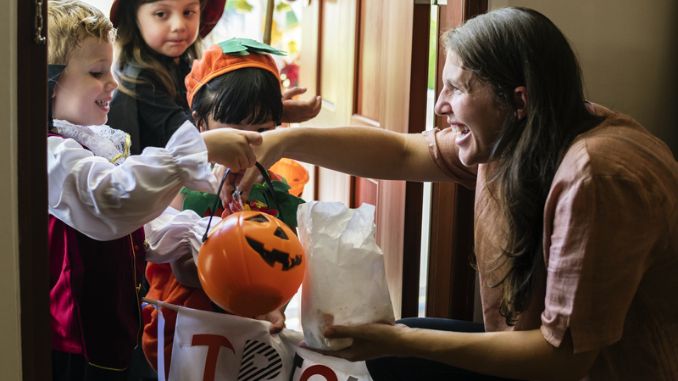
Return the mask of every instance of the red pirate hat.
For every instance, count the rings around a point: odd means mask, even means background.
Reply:
[[[204,8],[201,13],[200,36],[204,38],[215,26],[221,17],[224,11],[226,3],[226,0],[207,0]],[[119,10],[121,6],[121,3],[130,1],[132,0],[114,0],[110,10],[109,17],[114,26],[117,28],[119,20]]]

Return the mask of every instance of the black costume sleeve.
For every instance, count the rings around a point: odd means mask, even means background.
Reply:
[[[192,121],[185,96],[185,88],[177,85],[177,96],[173,98],[153,74],[143,70],[137,73],[128,73],[139,79],[133,83],[126,83],[126,87],[133,89],[135,97],[118,90],[114,96],[111,106],[108,124],[114,128],[124,130],[130,134],[132,141],[132,154],[139,154],[145,147],[164,147],[174,132],[187,120]]]

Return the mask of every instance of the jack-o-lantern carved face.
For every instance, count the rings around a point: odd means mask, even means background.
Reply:
[[[206,294],[221,308],[238,315],[252,317],[273,311],[288,302],[298,289],[303,279],[305,268],[304,252],[300,242],[291,229],[276,217],[257,211],[244,211],[235,213],[225,218],[213,229],[201,248],[198,259],[198,273],[201,284]]]
[[[300,265],[302,261],[302,254],[297,249],[301,247],[296,237],[287,226],[278,219],[274,220],[272,216],[263,213],[259,213],[249,217],[245,218],[242,226],[243,232],[247,242],[252,249],[260,255],[265,262],[272,266],[276,263],[280,263],[284,272],[296,266]]]

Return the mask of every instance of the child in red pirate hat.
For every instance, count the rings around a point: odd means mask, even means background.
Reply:
[[[202,58],[194,62],[191,71],[185,80],[188,103],[195,123],[201,131],[210,130],[225,125],[234,128],[261,132],[275,128],[281,121],[283,111],[279,73],[276,65],[270,54],[283,54],[269,46],[250,39],[230,39],[207,49]],[[147,298],[203,310],[220,311],[200,288],[196,270],[197,252],[201,244],[199,235],[192,234],[190,243],[185,242],[185,231],[201,225],[204,230],[206,215],[217,214],[211,224],[219,223],[219,215],[223,210],[218,195],[183,189],[173,204],[185,216],[186,226],[177,223],[147,230],[158,233],[146,237],[152,248],[165,247],[175,251],[163,260],[172,257],[172,263],[149,263],[145,272],[150,286]],[[293,228],[296,226],[296,208],[302,200],[288,193],[290,186],[279,176],[271,174],[273,190],[267,185],[256,185],[244,207],[256,209],[275,215]],[[143,312],[145,326],[141,346],[150,364],[157,369],[157,312],[154,307],[148,305]],[[165,322],[164,336],[166,374],[169,370],[177,313],[163,307]],[[283,310],[276,310],[257,318],[273,322],[272,331],[279,331],[283,326],[285,318]],[[227,205],[224,214],[230,214],[231,208]]]
[[[200,16],[200,26],[199,33],[201,38],[203,38],[209,34],[221,17],[223,13],[226,4],[226,0],[199,0],[201,9]],[[111,6],[109,17],[115,28],[118,28],[120,23],[121,13],[125,12],[126,7],[137,7],[142,4],[147,3],[153,3],[153,0],[140,1],[128,0],[114,0]]]
[[[225,7],[225,0],[114,0],[109,16],[117,30],[116,48],[117,56],[114,71],[119,82],[119,88],[112,101],[109,116],[109,124],[130,134],[132,141],[132,153],[138,153],[148,146],[163,146],[174,131],[186,121],[192,121],[186,101],[184,79],[190,70],[191,61],[200,57],[201,38],[207,35],[220,19]]]
[[[117,61],[113,68],[120,84],[112,102],[109,117],[109,125],[130,133],[132,141],[131,153],[138,153],[148,146],[164,146],[168,138],[183,122],[192,120],[186,98],[185,77],[189,72],[192,61],[200,57],[201,38],[206,36],[220,19],[225,7],[225,0],[114,0],[109,17],[117,29]],[[314,117],[320,111],[320,98],[316,97],[305,101],[289,101],[285,103],[284,122],[299,122]],[[303,89],[291,89],[293,95],[303,93]]]

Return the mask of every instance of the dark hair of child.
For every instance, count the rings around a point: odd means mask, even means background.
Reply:
[[[222,75],[211,80],[195,94],[192,104],[192,111],[196,112],[195,123],[199,126],[205,126],[210,115],[216,121],[227,124],[262,124],[273,120],[276,126],[280,124],[282,113],[282,95],[279,81],[271,72],[256,68],[242,68]]]

